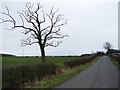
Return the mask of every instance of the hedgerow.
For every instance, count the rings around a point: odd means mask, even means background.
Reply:
[[[24,84],[28,82],[32,82],[36,80],[40,80],[47,75],[54,75],[56,71],[57,66],[55,64],[51,63],[39,63],[41,64],[36,64],[32,65],[34,64],[30,65],[31,64],[27,65],[21,65],[13,67],[6,67],[2,69],[2,87],[5,88],[19,88],[24,87]]]
[[[67,66],[72,67],[70,68],[77,66],[81,64],[81,65],[84,64],[85,64],[95,59],[96,57],[96,55],[90,55],[88,56],[81,57],[78,59],[70,60],[65,62],[64,64]]]
[[[117,61],[119,65],[120,63],[120,54],[111,54],[110,57],[111,57]]]

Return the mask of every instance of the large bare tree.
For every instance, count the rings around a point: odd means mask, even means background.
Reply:
[[[7,12],[2,12],[2,14],[8,17],[7,19],[1,18],[0,17],[1,23],[5,23],[8,22],[13,24],[14,25],[10,28],[12,29],[21,28],[25,30],[24,33],[25,35],[29,35],[26,39],[22,40],[24,39],[20,40],[22,41],[22,46],[31,45],[36,43],[39,44],[40,50],[41,52],[42,62],[45,62],[45,47],[52,46],[52,47],[56,47],[60,44],[61,44],[60,38],[63,38],[69,35],[62,35],[60,31],[61,31],[61,27],[67,23],[67,19],[66,21],[63,17],[64,14],[60,14],[59,12],[59,8],[58,10],[54,10],[53,6],[50,10],[50,12],[46,12],[42,9],[45,8],[39,3],[35,3],[37,4],[32,3],[28,2],[30,3],[25,3],[25,7],[21,10],[18,10],[18,14],[21,21],[21,23],[14,18],[12,14],[11,16],[10,10],[5,6]],[[57,39],[59,40],[54,40]]]

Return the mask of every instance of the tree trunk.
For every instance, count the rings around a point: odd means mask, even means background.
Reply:
[[[41,56],[42,58],[42,63],[45,63],[45,49],[43,45],[40,45]]]

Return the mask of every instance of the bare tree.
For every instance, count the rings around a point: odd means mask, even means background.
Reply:
[[[8,7],[5,6],[5,7],[7,11],[8,12],[2,12],[2,14],[8,17],[8,19],[0,18],[1,22],[1,23],[5,23],[8,22],[13,24],[14,25],[10,28],[12,29],[21,28],[25,30],[24,33],[25,35],[29,35],[30,36],[25,39],[20,41],[22,41],[22,46],[31,45],[36,43],[39,44],[40,49],[42,58],[42,62],[45,62],[45,47],[52,46],[52,47],[56,47],[61,44],[62,41],[59,41],[61,37],[62,38],[69,36],[67,35],[63,35],[60,33],[61,29],[61,27],[67,23],[67,20],[64,20],[63,15],[65,14],[59,14],[59,9],[55,11],[53,7],[51,9],[49,13],[45,13],[43,10],[43,6],[40,5],[40,3],[37,3],[35,6],[34,3],[26,3],[24,8],[23,9],[18,11],[18,14],[20,18],[21,22],[21,24],[17,23],[18,21],[14,19],[15,18],[11,15],[9,10]],[[54,39],[58,39],[57,41]]]
[[[104,49],[108,50],[112,49],[112,45],[108,42],[105,42],[103,46],[104,48]]]

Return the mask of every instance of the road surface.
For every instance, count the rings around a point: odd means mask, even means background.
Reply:
[[[104,56],[102,57],[93,65],[89,67],[89,68],[78,74],[74,77],[72,79],[68,80],[55,88],[118,88],[118,71],[117,67],[113,65],[109,58],[110,57]]]

